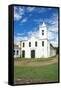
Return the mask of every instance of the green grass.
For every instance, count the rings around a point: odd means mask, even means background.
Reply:
[[[36,80],[34,79],[39,80],[43,80],[41,81],[45,80],[43,81],[48,80],[46,81],[51,80],[55,81],[56,80],[57,82],[58,78],[58,64],[57,63],[55,64],[48,65],[36,67],[23,67],[15,66],[14,71],[14,78],[15,80],[20,79],[29,79]]]

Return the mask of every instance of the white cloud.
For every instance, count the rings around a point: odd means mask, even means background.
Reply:
[[[21,16],[16,13],[14,15],[14,20],[19,20],[23,17]]]
[[[43,22],[43,19],[34,19],[33,21],[39,24],[39,23]]]
[[[58,27],[56,25],[52,25],[54,26],[49,27],[49,31],[54,32],[52,33],[57,33],[58,35]]]
[[[15,36],[14,39],[14,44],[18,45],[19,44],[21,40],[27,40],[29,38],[25,36],[26,37]]]
[[[27,36],[31,36],[33,32],[31,31],[30,30],[27,34],[29,35]]]
[[[23,18],[25,19],[22,19],[21,23],[25,23],[27,20],[27,18]]]
[[[17,36],[14,36],[14,43],[16,44],[20,44],[18,43],[22,40],[26,40],[32,36],[38,37],[38,33],[39,33],[37,30],[37,28],[33,28],[34,30],[35,31],[31,31],[27,32],[27,36],[22,36],[26,34],[24,33],[17,33]]]
[[[24,8],[23,7],[19,7],[19,14],[22,15],[24,14]]]
[[[21,19],[24,13],[24,9],[22,8],[17,8],[15,5],[14,10],[14,20],[18,20],[17,21]]]
[[[31,31],[29,32],[28,33],[28,37],[34,36],[35,37],[39,37],[38,33],[39,35],[39,31]]]
[[[58,45],[58,15],[54,13],[51,17],[52,18],[49,18],[45,19],[45,23],[46,22],[48,26],[47,25],[48,29],[48,38],[50,42],[51,44],[52,42],[52,45],[57,47]]]
[[[36,8],[34,7],[27,7],[27,9],[30,13],[31,12]]]
[[[18,9],[15,7],[14,8],[14,20],[18,20],[22,18],[21,14],[20,16],[19,14],[19,12],[18,14],[16,10]]]
[[[54,47],[58,47],[58,35],[56,35],[52,32],[48,32],[48,38],[50,42]]]
[[[39,31],[36,31],[35,33],[34,31],[32,35],[35,37],[39,37]]]
[[[48,31],[48,39],[51,40],[55,38],[54,34],[52,32]]]
[[[23,33],[17,33],[17,36],[23,36],[25,34]]]
[[[48,29],[51,31],[59,33],[58,32],[58,15],[54,13],[51,17],[51,18],[46,19],[46,22],[50,24],[50,26],[48,26]]]

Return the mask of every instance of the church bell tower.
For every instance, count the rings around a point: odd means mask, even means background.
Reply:
[[[42,39],[47,39],[48,38],[47,31],[48,33],[47,28],[47,27],[44,21],[42,24],[42,25],[39,26],[39,38]]]

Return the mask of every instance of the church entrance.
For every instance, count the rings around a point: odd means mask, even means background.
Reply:
[[[31,50],[31,58],[35,58],[35,50]]]
[[[22,54],[23,59],[25,56],[25,51],[23,49]]]

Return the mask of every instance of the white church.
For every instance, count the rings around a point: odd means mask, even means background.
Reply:
[[[14,57],[18,57],[29,58],[47,58],[53,56],[57,55],[56,54],[56,50],[52,45],[52,43],[51,45],[48,39],[48,30],[46,24],[43,22],[41,26],[39,26],[38,37],[32,35],[31,37],[26,40],[24,40],[20,41],[20,47],[18,46],[14,46]]]

